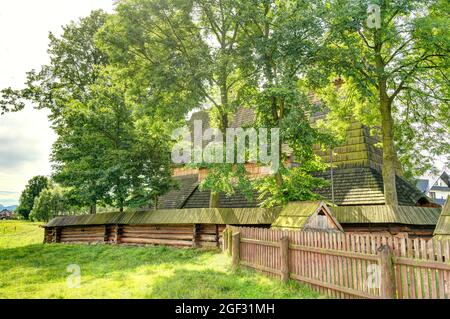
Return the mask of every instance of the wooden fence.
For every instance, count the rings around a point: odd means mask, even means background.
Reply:
[[[302,232],[242,227],[229,227],[224,232],[223,248],[233,254],[233,267],[240,265],[253,268],[266,274],[286,281],[290,278],[306,284],[322,294],[337,298],[395,298],[404,299],[408,298],[419,299],[435,298],[450,299],[450,241],[438,241],[418,239],[400,238],[387,235],[361,234],[352,234],[306,231]]]

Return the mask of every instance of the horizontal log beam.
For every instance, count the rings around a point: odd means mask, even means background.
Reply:
[[[302,245],[298,245],[290,244],[289,249],[314,253],[319,253],[319,254],[336,256],[352,258],[360,259],[364,260],[377,261],[380,259],[377,255],[369,254],[364,254],[353,252],[327,249],[315,247],[311,247]]]

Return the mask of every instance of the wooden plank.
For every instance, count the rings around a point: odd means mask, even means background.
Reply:
[[[416,282],[416,278],[415,274],[414,267],[407,267],[409,270],[409,298],[416,299],[417,293],[417,288],[415,282]],[[407,238],[406,240],[407,246],[407,254],[409,258],[413,258],[414,254],[413,249],[413,243],[411,239]]]
[[[317,286],[326,287],[331,289],[339,293],[343,293],[360,297],[370,299],[375,299],[379,297],[377,296],[376,296],[352,289],[333,284],[328,284],[321,282],[321,281],[306,277],[303,277],[295,274],[291,274],[291,278],[295,279],[301,282],[308,283]]]
[[[421,271],[423,282],[423,287],[422,291],[424,292],[424,298],[429,300],[430,296],[428,272],[428,269],[426,269],[422,268]],[[427,251],[426,242],[422,239],[420,239],[420,245],[421,249],[422,257],[423,260],[427,260]]]
[[[367,254],[337,250],[332,249],[316,248],[307,246],[290,244],[290,248],[294,250],[298,250],[310,252],[315,252],[319,254],[327,254],[331,256],[337,256],[353,258],[366,260],[373,261],[378,261],[378,259],[377,255]]]
[[[359,291],[363,291],[363,284],[362,267],[362,263],[361,259],[358,259],[356,260],[357,264],[357,271],[358,285],[358,289]],[[356,251],[359,255],[361,251],[361,245],[360,238],[359,234],[356,238]],[[378,258],[377,259],[378,261]]]
[[[343,270],[344,264],[344,257],[340,256],[338,256],[339,275],[339,284],[341,287],[345,287],[344,280],[344,268]],[[336,235],[337,241],[337,248],[340,252],[344,252],[342,248],[342,234],[338,234]]]
[[[352,266],[352,258],[346,258],[346,269],[347,287],[354,289],[352,288],[354,288],[353,284]],[[348,251],[350,250],[351,239],[350,238],[350,234],[346,233],[345,236],[345,251],[349,252]]]
[[[281,259],[281,278],[282,282],[287,283],[289,279],[289,273],[290,275],[289,266],[289,237],[287,236],[283,236],[280,241]]]
[[[431,294],[431,298],[433,299],[437,299],[437,286],[436,273],[436,269],[434,268],[430,268],[429,270],[431,277],[430,276]],[[428,247],[428,260],[435,261],[435,254],[433,240],[429,240],[427,243]]]
[[[331,274],[332,276],[331,269],[330,256],[329,254],[325,254],[325,258],[326,276],[326,281],[324,281],[328,284],[332,282],[331,279]],[[331,246],[330,245],[330,237],[329,233],[326,233],[325,236],[324,248],[327,250],[329,250]],[[330,288],[328,288],[327,293],[330,296],[332,296],[333,292]]]
[[[403,265],[407,265],[424,268],[432,268],[450,271],[450,264],[446,263],[442,263],[434,261],[430,261],[419,259],[413,259],[401,257],[395,257],[395,262]]]
[[[270,242],[262,240],[257,239],[243,238],[242,237],[241,242],[245,243],[249,243],[257,245],[266,246],[278,247],[279,245],[278,243],[274,242]]]
[[[445,282],[444,271],[437,269],[438,290],[438,294],[440,299],[445,299]],[[442,242],[440,241],[436,241],[436,249],[437,261],[440,262],[444,262],[444,259],[442,247]]]
[[[414,266],[415,279],[415,280],[417,287],[417,293],[416,295],[418,299],[422,299],[423,298],[422,289],[422,282],[421,278],[420,269],[416,267],[415,263],[414,265],[410,265],[410,266]],[[413,242],[414,244],[414,258],[418,260],[419,258],[420,260],[420,252],[419,239],[415,238]],[[400,258],[398,262],[402,261]],[[406,261],[410,263],[410,260]]]
[[[368,279],[367,270],[368,264],[366,260],[361,260],[362,264],[362,289],[364,292],[368,292],[367,277]],[[362,236],[361,237],[361,253],[366,254],[368,253],[366,249],[367,249],[366,244],[366,236],[364,235]]]
[[[381,284],[381,297],[385,299],[391,299],[395,298],[395,286],[394,288],[395,282],[394,273],[393,256],[391,248],[385,243],[380,249],[380,262]]]
[[[397,286],[398,296],[399,294],[399,299],[404,299],[408,298],[409,294],[411,293],[412,287],[408,285],[408,278],[407,267],[406,265],[402,265],[396,262],[397,258],[395,260],[396,265],[400,270],[398,274],[400,278],[400,282]],[[407,247],[406,238],[402,238],[401,240],[400,238],[400,256],[396,256],[399,257],[406,257],[407,255]]]

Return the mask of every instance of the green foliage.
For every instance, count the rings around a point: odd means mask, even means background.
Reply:
[[[123,209],[126,205],[132,207],[149,205],[154,197],[168,191],[170,184],[170,178],[168,144],[169,138],[164,129],[165,125],[162,121],[152,121],[146,117],[138,119],[135,115],[133,105],[127,100],[126,89],[114,69],[105,68],[100,75],[96,83],[90,86],[91,98],[85,104],[75,100],[68,110],[66,118],[70,118],[69,127],[65,125],[64,130],[59,131],[57,144],[55,144],[52,158],[55,163],[55,179],[63,185],[73,187],[87,192],[79,194],[86,204],[98,202]],[[87,174],[95,177],[95,182],[91,179],[82,179]],[[80,170],[83,166],[87,169],[80,174]],[[81,134],[73,135],[73,131]]]
[[[245,196],[247,200],[252,201],[253,199],[253,189],[252,184],[248,177],[244,164],[234,164],[225,163],[221,164],[210,164],[203,166],[208,169],[208,173],[204,180],[201,182],[200,187],[203,190],[207,189],[216,191],[217,192],[222,192],[227,196],[233,195],[236,191]]]
[[[349,116],[365,124],[385,128],[384,136],[389,140],[394,139],[397,154],[408,176],[419,175],[429,168],[437,155],[446,154],[450,144],[448,119],[449,109],[449,81],[448,77],[450,24],[447,11],[448,2],[439,0],[402,0],[376,1],[372,3],[379,5],[381,14],[380,29],[368,26],[368,2],[363,0],[332,0],[324,2],[321,16],[324,27],[324,40],[326,44],[317,56],[318,66],[311,70],[308,78],[313,87],[328,87],[327,93],[322,90],[322,97],[331,111],[327,119],[330,126],[335,126],[335,119],[345,114],[344,121],[348,121]],[[340,75],[345,83],[337,92],[330,84],[330,79],[336,79]],[[389,117],[393,118],[393,132],[388,132]]]
[[[166,128],[170,122],[144,112],[136,95],[134,83],[140,83],[137,79],[126,77],[125,71],[111,66],[110,57],[103,52],[94,37],[105,24],[108,15],[101,11],[94,11],[88,16],[63,27],[63,34],[57,37],[51,34],[49,48],[50,62],[42,67],[39,72],[32,71],[28,73],[26,88],[18,91],[9,89],[3,92],[4,98],[16,101],[15,108],[20,109],[24,100],[35,102],[38,108],[47,108],[51,110],[50,118],[57,137],[52,149],[53,177],[61,186],[69,188],[69,196],[71,205],[91,207],[91,212],[95,214],[97,205],[111,205],[122,209],[126,206],[133,207],[152,204],[153,198],[167,191],[170,186],[169,153],[169,139]],[[37,219],[48,217],[36,212]],[[162,104],[164,108],[170,105]]]
[[[127,93],[131,101],[139,106],[139,112],[156,118],[160,117],[176,121],[182,119],[192,109],[198,106],[204,97],[203,86],[205,79],[206,65],[203,60],[206,56],[205,45],[201,38],[199,31],[191,21],[192,1],[178,0],[132,0],[118,2],[115,14],[111,15],[105,25],[96,36],[98,46],[108,55],[116,68],[120,70],[121,78],[127,85]]]
[[[255,184],[265,200],[264,205],[269,206],[278,205],[292,199],[312,199],[316,198],[312,191],[319,183],[318,179],[311,177],[309,167],[320,166],[319,159],[313,155],[313,144],[329,145],[334,142],[330,135],[319,133],[317,129],[311,126],[310,115],[315,110],[305,85],[304,76],[312,65],[321,45],[320,40],[322,31],[314,3],[302,1],[289,2],[277,1],[250,1],[241,3],[244,30],[243,45],[247,54],[251,51],[242,67],[246,72],[253,75],[245,81],[248,87],[243,95],[247,98],[248,105],[256,109],[258,127],[280,128],[281,138],[280,143],[289,147],[293,154],[293,160],[303,168],[288,170],[284,166],[289,154],[284,151],[280,152],[281,169],[272,176],[264,178]],[[304,179],[302,183],[300,176]]]
[[[307,169],[303,166],[299,166],[290,169],[282,168],[280,172],[283,178],[283,183],[281,187],[277,184],[276,178],[273,175],[257,179],[253,183],[255,188],[259,193],[259,199],[262,200],[261,205],[264,207],[272,207],[281,206],[291,201],[300,201],[321,199],[322,198],[313,191],[328,185],[328,182],[321,178],[316,178],[310,175],[311,170],[317,171],[322,167],[311,167]]]
[[[21,194],[19,202],[19,206],[17,207],[16,211],[22,218],[27,219],[29,218],[29,215],[33,208],[36,199],[40,194],[43,190],[47,188],[49,184],[49,179],[44,176],[36,176],[30,179]]]
[[[39,196],[35,199],[33,208],[28,218],[33,221],[47,221],[56,216],[64,212],[68,209],[67,199],[65,198],[64,191],[61,187],[57,186],[52,186],[54,187],[47,188],[42,191]]]

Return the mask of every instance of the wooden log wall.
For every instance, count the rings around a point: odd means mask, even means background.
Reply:
[[[233,262],[281,279],[287,272],[291,279],[301,282],[322,294],[337,298],[399,298],[426,299],[431,298],[450,299],[450,241],[443,241],[403,238],[386,235],[362,234],[347,234],[311,231],[288,231],[238,227],[230,227],[233,234],[239,233],[239,256],[233,256]],[[287,247],[281,238],[287,238],[289,241],[287,254],[288,262],[282,260],[287,256],[281,247]]]
[[[121,233],[120,243],[125,244],[134,244],[143,245],[147,244],[160,245],[165,245],[179,247],[191,247],[193,243],[193,225],[124,225],[122,229],[122,235]]]
[[[220,247],[222,240],[222,234],[226,226],[224,225],[217,225],[199,224],[198,227],[198,231],[197,244],[199,247],[212,248]]]
[[[105,226],[101,225],[102,226],[92,226],[86,227],[82,226],[66,227],[61,227],[61,233],[60,238],[55,239],[55,242],[78,243],[101,243],[105,241]]]
[[[193,247],[216,248],[220,247],[222,240],[222,233],[227,225],[187,224],[172,224],[170,225],[115,225],[81,226],[49,227],[45,228],[44,239],[45,243],[59,242],[66,243],[101,243],[118,244],[141,245],[165,245],[177,247]]]

